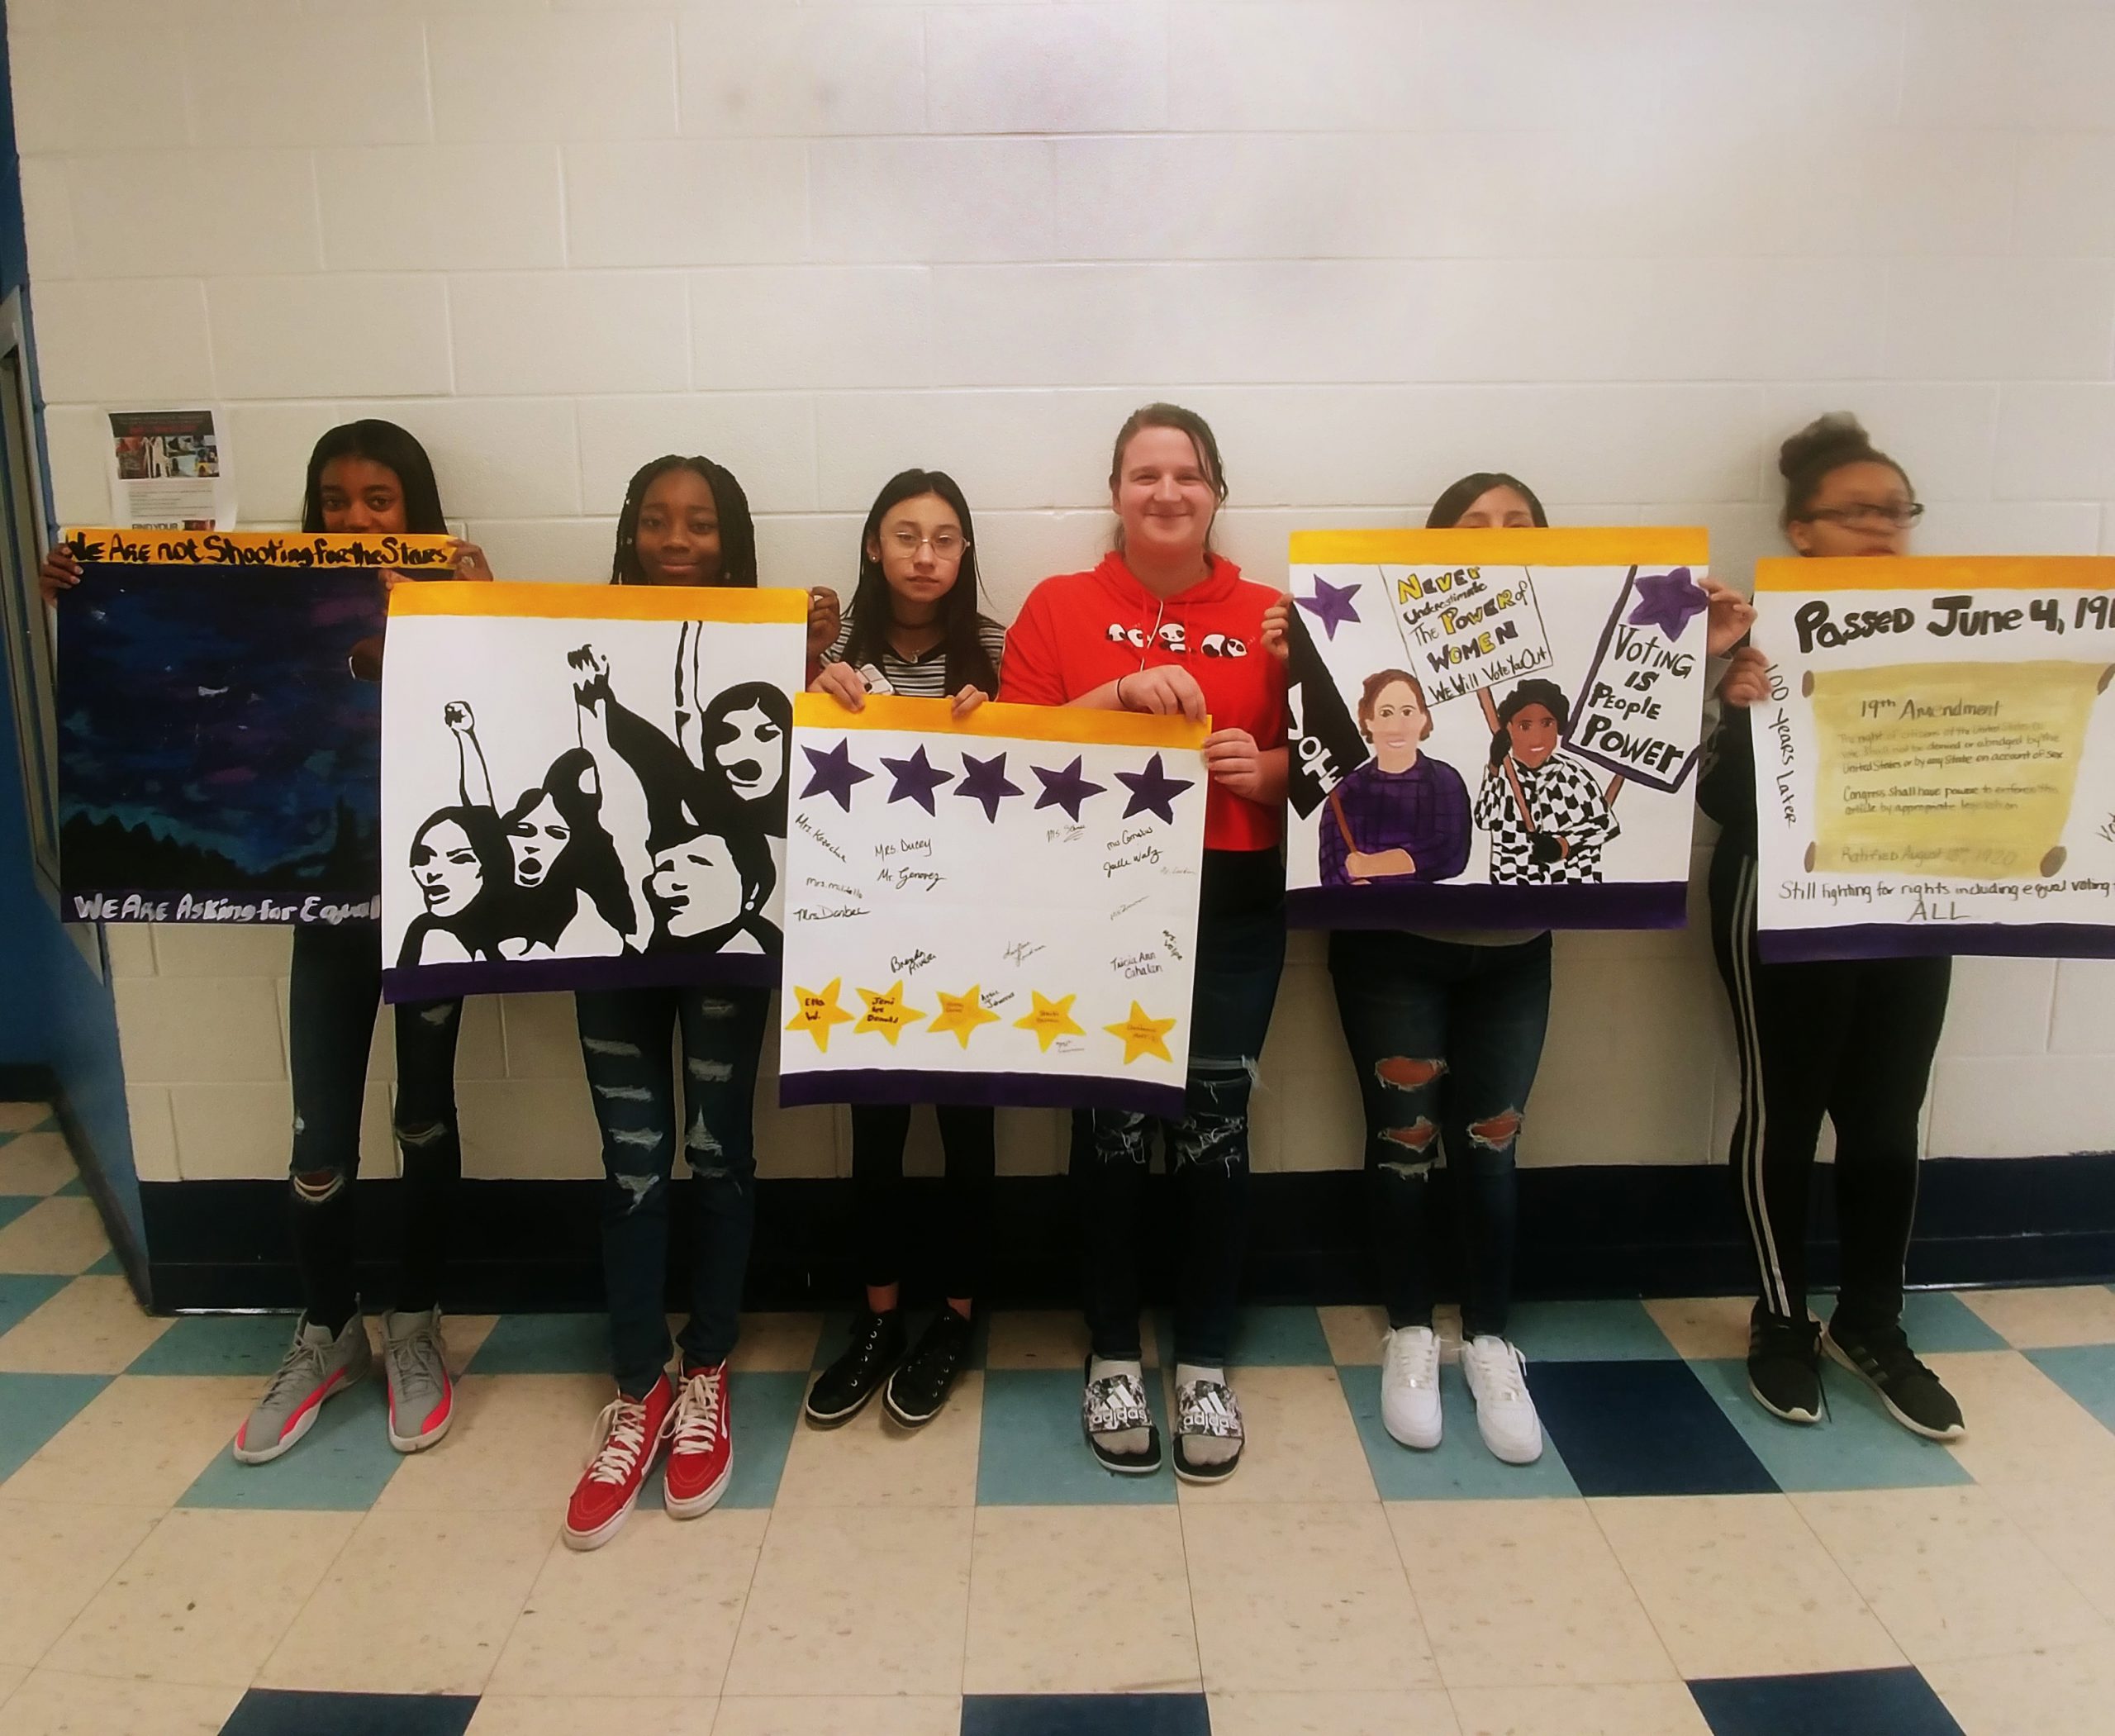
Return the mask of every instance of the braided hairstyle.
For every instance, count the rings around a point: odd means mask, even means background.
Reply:
[[[676,469],[689,469],[702,478],[710,488],[719,516],[722,559],[719,585],[754,589],[758,581],[753,522],[745,493],[731,472],[706,456],[669,454],[652,459],[634,473],[628,485],[617,527],[611,579],[616,584],[635,584],[649,583],[637,554],[638,522],[644,496],[655,479]]]

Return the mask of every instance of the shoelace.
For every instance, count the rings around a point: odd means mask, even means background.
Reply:
[[[647,1444],[644,1402],[619,1398],[606,1406],[597,1420],[597,1445],[590,1456],[587,1475],[593,1482],[620,1484],[630,1475]]]
[[[429,1329],[421,1329],[389,1342],[384,1346],[390,1361],[390,1373],[397,1385],[407,1386],[425,1376],[426,1362],[441,1360],[435,1334]]]
[[[288,1389],[312,1390],[320,1374],[327,1353],[309,1344],[306,1340],[297,1336],[269,1385],[263,1403],[269,1405],[285,1396]]]
[[[1398,1331],[1390,1338],[1387,1353],[1389,1367],[1400,1372],[1412,1387],[1428,1387],[1437,1382],[1440,1348],[1436,1333],[1416,1341],[1408,1331]]]
[[[687,1378],[675,1410],[673,1432],[673,1450],[678,1453],[710,1452],[717,1442],[721,1424],[719,1383],[706,1373],[699,1372]]]
[[[1490,1396],[1509,1401],[1524,1401],[1528,1396],[1524,1376],[1524,1358],[1509,1344],[1502,1343],[1496,1351],[1480,1349],[1472,1342],[1464,1347],[1464,1357],[1473,1359]]]

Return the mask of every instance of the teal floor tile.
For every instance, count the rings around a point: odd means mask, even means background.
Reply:
[[[235,1460],[230,1450],[222,1450],[178,1500],[178,1506],[216,1509],[364,1510],[370,1507],[403,1459],[387,1439],[387,1387],[378,1374],[326,1402],[309,1434],[283,1457],[263,1465],[245,1465]]]
[[[86,1196],[88,1191],[82,1178],[78,1174],[55,1191],[55,1196]]]
[[[107,1253],[86,1268],[83,1276],[126,1276],[124,1265],[113,1249]]]
[[[1341,1367],[1338,1371],[1377,1490],[1384,1501],[1574,1497],[1580,1492],[1553,1441],[1547,1439],[1542,1458],[1531,1466],[1511,1466],[1498,1461],[1485,1447],[1476,1429],[1474,1403],[1456,1364],[1442,1364],[1441,1373],[1445,1428],[1442,1445],[1428,1452],[1406,1448],[1387,1434],[1380,1415],[1380,1369],[1376,1367]]]
[[[1101,1469],[1086,1445],[1081,1427],[1081,1378],[1072,1371],[1000,1369],[986,1373],[977,1487],[979,1505],[1106,1505],[1167,1503],[1176,1499],[1173,1473],[1166,1465],[1154,1476],[1124,1477]],[[1148,1370],[1147,1398],[1160,1424],[1165,1453],[1167,1430],[1161,1382]]]
[[[40,1203],[43,1196],[0,1195],[0,1227],[3,1227]]]
[[[2112,1430],[2115,1429],[2115,1347],[2099,1345],[2036,1349],[2025,1353],[2028,1359]]]
[[[0,1275],[0,1334],[4,1334],[72,1282],[67,1277],[36,1274]]]
[[[728,1488],[718,1505],[725,1508],[768,1509],[773,1505],[799,1416],[808,1377],[798,1372],[734,1373],[731,1377],[730,1405],[734,1426],[734,1468]],[[640,1506],[652,1508],[662,1503],[665,1476],[665,1457],[653,1472],[641,1493]]]
[[[276,1314],[181,1317],[126,1370],[131,1375],[218,1376],[252,1376],[263,1380],[275,1370],[291,1344],[293,1316]]]
[[[1531,1361],[1595,1361],[1676,1358],[1678,1353],[1640,1301],[1634,1299],[1515,1303],[1509,1310],[1509,1336]]]
[[[1950,1291],[1914,1291],[1905,1293],[1903,1325],[1913,1347],[1919,1354],[2005,1349],[2010,1348],[2005,1339]],[[1824,1320],[1833,1312],[1834,1298],[1817,1298],[1813,1311]]]
[[[10,1477],[108,1384],[108,1377],[63,1374],[0,1373],[0,1481]]]
[[[1744,1360],[1694,1361],[1690,1368],[1782,1490],[1795,1492],[1939,1486],[1970,1482],[1971,1477],[1942,1445],[1913,1434],[1890,1419],[1871,1389],[1834,1364],[1824,1361],[1823,1378],[1827,1409],[1823,1422],[1811,1425],[1787,1424],[1764,1411],[1748,1390]]]
[[[611,1359],[606,1315],[598,1311],[562,1314],[510,1314],[501,1317],[465,1370],[482,1375],[517,1373],[608,1373]]]
[[[1315,1309],[1310,1306],[1247,1306],[1239,1310],[1231,1361],[1234,1367],[1330,1366],[1331,1354]]]

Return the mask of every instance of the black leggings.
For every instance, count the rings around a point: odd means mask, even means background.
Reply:
[[[295,932],[290,983],[289,1062],[294,1112],[290,1185],[293,1238],[309,1319],[336,1331],[358,1310],[354,1180],[357,1177],[368,1067],[381,984],[379,925],[349,923],[340,926],[302,925]],[[397,1309],[414,1312],[435,1306],[462,1169],[453,1079],[462,1002],[449,1001],[399,1005],[393,1010],[397,1071],[394,1130],[402,1161],[401,1262],[393,1301]]]
[[[1714,950],[1731,999],[1740,1059],[1742,1099],[1731,1151],[1732,1169],[1756,1261],[1760,1295],[1770,1314],[1799,1320],[1807,1318],[1806,1243],[1815,1147],[1824,1112],[1836,1128],[1835,1182],[1841,1253],[1840,1314],[1865,1324],[1891,1323],[1901,1314],[1905,1262],[1917,1199],[1918,1120],[1946,1007],[1951,960],[1943,957],[1763,963],[1756,943],[1756,859],[1750,851],[1722,839],[1713,858],[1709,886]]]
[[[971,1299],[981,1293],[983,1265],[990,1240],[996,1157],[994,1111],[988,1107],[934,1106],[945,1158],[938,1270],[943,1296]],[[852,1107],[853,1194],[863,1282],[871,1287],[883,1287],[900,1281],[906,1240],[906,1206],[902,1165],[911,1114],[908,1106],[856,1105]]]

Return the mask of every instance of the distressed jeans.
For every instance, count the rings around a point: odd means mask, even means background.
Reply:
[[[1547,934],[1511,945],[1466,944],[1400,932],[1338,930],[1330,935],[1329,966],[1343,1026],[1357,1073],[1365,1113],[1372,1228],[1391,1327],[1430,1325],[1435,1301],[1434,1255],[1442,1227],[1437,1225],[1429,1177],[1442,1151],[1453,1182],[1452,1234],[1459,1260],[1464,1336],[1504,1335],[1512,1291],[1517,1219],[1516,1146],[1547,1030],[1551,984],[1551,937]]]
[[[673,1218],[684,1238],[689,1265],[690,1316],[677,1339],[687,1365],[720,1363],[733,1349],[756,1209],[753,1106],[769,997],[764,988],[731,987],[583,992],[576,996],[577,1018],[592,1101],[601,1135],[606,1177],[601,1210],[603,1258],[615,1376],[625,1396],[641,1399],[658,1380],[671,1353],[663,1299]],[[670,1038],[679,1025],[683,1061],[682,1147],[693,1179],[680,1191],[671,1183],[679,1128]]]
[[[357,1310],[355,1191],[369,1057],[381,988],[382,954],[378,923],[299,925],[294,933],[289,992],[288,1055],[294,1115],[290,1168],[290,1214],[306,1307],[312,1321],[337,1329]],[[397,1005],[393,1010],[397,1077],[393,1131],[402,1154],[400,1268],[392,1302],[398,1310],[420,1310],[436,1305],[461,1175],[461,1151],[453,1082],[462,1002],[444,1001]]]
[[[1245,1247],[1250,1163],[1248,1108],[1257,1062],[1269,1027],[1285,955],[1285,925],[1282,900],[1228,914],[1201,913],[1197,936],[1186,1098],[1181,1120],[1157,1124],[1174,1194],[1177,1275],[1172,1348],[1177,1362],[1224,1367],[1232,1350],[1238,1282]],[[1140,1354],[1140,1251],[1153,1121],[1136,1112],[1098,1110],[1093,1113],[1091,1147],[1077,1153],[1083,1220],[1085,1310],[1094,1354],[1109,1359],[1136,1359]]]

